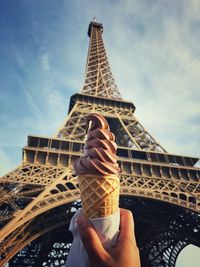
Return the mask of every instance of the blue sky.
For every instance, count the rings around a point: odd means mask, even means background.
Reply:
[[[155,0],[103,0],[99,1],[85,0],[20,0],[16,1],[8,0],[1,0],[0,5],[0,122],[1,127],[0,136],[0,175],[4,174],[19,164],[22,156],[22,147],[26,144],[27,134],[49,136],[53,135],[62,124],[67,114],[69,99],[71,95],[81,90],[84,82],[84,75],[88,45],[87,28],[90,20],[95,16],[104,26],[104,40],[109,60],[116,83],[123,97],[133,102],[136,106],[136,116],[144,126],[161,144],[167,151],[178,154],[200,156],[200,107],[199,103],[200,95],[200,0],[165,0],[161,1]],[[190,248],[190,252],[184,254],[183,259],[177,267],[190,267],[189,256],[196,250]]]

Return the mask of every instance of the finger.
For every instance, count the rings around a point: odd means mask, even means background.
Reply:
[[[133,216],[131,212],[131,211],[124,209],[120,209],[120,231],[118,239],[118,242],[123,242],[128,240],[133,242],[134,245],[136,245],[135,233],[134,230],[134,223]]]
[[[109,256],[108,254],[104,248],[95,230],[88,220],[85,216],[81,215],[77,220],[77,224],[80,236],[84,246],[90,259],[92,263],[97,264],[101,264],[106,261],[106,260]]]

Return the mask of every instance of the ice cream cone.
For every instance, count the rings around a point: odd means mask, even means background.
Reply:
[[[118,211],[119,199],[119,190],[120,184],[118,175],[109,174],[104,176],[92,174],[83,174],[78,176],[79,185],[81,193],[81,197],[83,209],[84,214],[89,218],[94,218],[105,217],[113,214]]]
[[[83,156],[75,161],[74,166],[76,172],[78,176],[79,185],[81,193],[81,199],[84,213],[87,217],[92,218],[105,217],[113,214],[118,211],[119,197],[119,191],[120,183],[118,174],[120,169],[117,163],[117,154],[116,156],[117,146],[114,134],[110,130],[108,123],[102,115],[98,114],[90,114],[86,120],[87,135]]]

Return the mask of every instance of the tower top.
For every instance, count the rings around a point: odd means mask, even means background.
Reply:
[[[96,18],[95,18],[90,22],[88,30],[88,35],[90,39],[86,68],[85,82],[81,93],[92,96],[101,97],[112,99],[122,99],[114,80],[108,61],[103,41],[102,35],[103,29],[103,24],[96,22]]]
[[[91,32],[92,28],[97,28],[101,30],[102,33],[103,31],[103,27],[102,23],[97,23],[96,20],[96,16],[95,18],[94,16],[93,21],[90,22],[88,30],[88,36],[90,37],[91,36]]]

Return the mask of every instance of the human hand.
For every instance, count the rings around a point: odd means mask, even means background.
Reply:
[[[132,213],[128,210],[120,209],[120,230],[118,238],[116,244],[112,248],[105,250],[95,230],[86,217],[82,215],[77,219],[77,223],[81,239],[87,252],[92,267],[140,267],[140,262],[139,251],[136,243],[134,231],[134,223]]]

